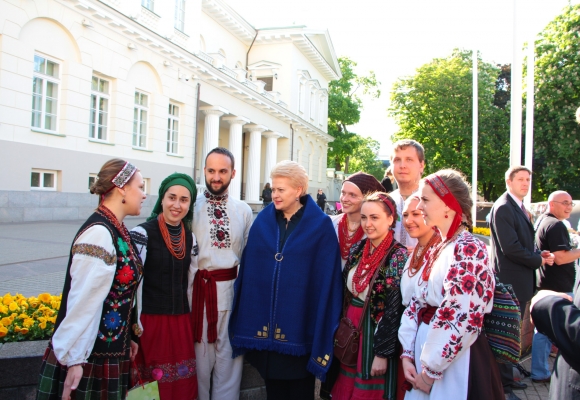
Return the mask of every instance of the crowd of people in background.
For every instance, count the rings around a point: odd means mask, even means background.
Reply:
[[[124,217],[139,215],[144,198],[143,179],[136,165],[120,159],[109,160],[102,168],[90,192],[99,195],[99,206],[78,231],[71,248],[60,312],[42,364],[37,399],[125,399],[130,388],[142,382],[158,382],[159,399],[239,400],[244,358],[264,378],[268,400],[315,399],[315,379],[322,381],[319,397],[332,400],[391,399],[518,399],[513,391],[527,386],[513,377],[514,364],[497,361],[485,334],[484,319],[493,309],[497,281],[511,285],[519,301],[521,318],[532,316],[536,326],[532,349],[532,379],[536,382],[551,382],[550,399],[580,399],[580,298],[574,265],[580,254],[571,244],[564,222],[574,205],[569,194],[560,190],[549,195],[548,208],[535,224],[522,201],[529,191],[531,170],[518,165],[506,171],[506,192],[496,201],[490,213],[491,250],[471,231],[475,224],[470,187],[462,173],[447,168],[423,178],[426,150],[415,140],[402,140],[394,144],[390,164],[382,182],[361,170],[344,180],[340,194],[341,214],[325,215],[326,194],[319,188],[315,201],[308,193],[309,178],[304,168],[294,161],[282,161],[274,167],[262,192],[263,209],[255,217],[247,203],[228,196],[228,187],[236,172],[234,156],[226,148],[211,149],[204,162],[205,189],[200,194],[191,176],[179,173],[171,174],[159,185],[159,197],[147,221],[129,232],[123,223]],[[553,344],[560,350],[552,372],[547,361]]]

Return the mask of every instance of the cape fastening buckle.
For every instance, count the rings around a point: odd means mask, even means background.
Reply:
[[[279,262],[283,260],[283,254],[281,253],[276,253],[274,257],[277,262]]]

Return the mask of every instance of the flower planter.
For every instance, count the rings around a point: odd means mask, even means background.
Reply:
[[[45,340],[34,341],[16,342],[0,344],[0,398],[4,400],[22,400],[35,399],[41,363],[48,341]]]

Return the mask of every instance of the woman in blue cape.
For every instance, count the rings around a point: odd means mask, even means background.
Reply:
[[[308,177],[303,167],[293,161],[283,161],[275,166],[271,172],[273,205],[266,207],[257,217],[252,226],[242,258],[238,277],[235,283],[235,292],[229,328],[231,343],[235,357],[244,354],[247,360],[258,370],[265,381],[268,399],[314,399],[315,376],[324,380],[333,358],[333,340],[338,324],[342,306],[342,290],[340,252],[331,221],[307,193]]]

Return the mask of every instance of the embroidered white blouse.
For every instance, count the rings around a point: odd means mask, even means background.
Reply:
[[[61,364],[69,366],[86,362],[92,351],[98,332],[103,303],[109,292],[114,278],[117,265],[116,252],[111,234],[106,227],[99,225],[94,225],[81,234],[73,245],[86,244],[77,250],[73,249],[73,255],[70,272],[72,280],[68,298],[66,316],[62,321],[52,338],[52,345],[56,356]]]
[[[211,270],[227,269],[239,265],[243,250],[246,244],[253,218],[252,210],[245,202],[226,196],[222,197],[210,195],[206,190],[197,196],[194,213],[192,230],[197,239],[199,248],[198,265],[194,270],[201,269]],[[234,280],[216,282],[217,298],[217,305],[218,311],[231,310],[233,299],[233,288]]]
[[[455,240],[446,246],[434,264],[426,285],[414,285],[414,294],[403,315],[398,335],[403,348],[402,357],[415,358],[415,340],[418,327],[418,314],[420,309],[428,305],[438,307],[429,325],[429,329],[420,360],[422,367],[431,378],[441,379],[446,368],[475,342],[482,329],[484,313],[490,313],[493,306],[493,295],[495,287],[494,273],[490,265],[485,245],[465,230]]]

